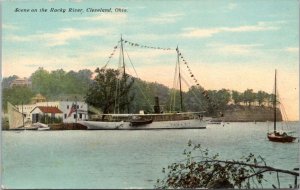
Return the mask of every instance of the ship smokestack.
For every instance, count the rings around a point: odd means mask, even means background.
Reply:
[[[154,111],[156,113],[160,113],[159,99],[160,98],[156,96],[155,98]]]

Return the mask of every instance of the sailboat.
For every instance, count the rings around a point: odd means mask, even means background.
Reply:
[[[30,122],[29,123],[24,121],[25,117],[24,114],[19,111],[18,108],[13,105],[9,102],[7,102],[8,115],[9,125],[9,129],[12,130],[37,130],[37,127],[33,126],[32,126]]]
[[[107,119],[104,121],[79,121],[77,122],[85,126],[89,129],[102,129],[100,130],[111,129],[109,130],[115,129],[119,130],[124,129],[129,130],[140,129],[144,130],[157,129],[205,129],[208,121],[211,119],[203,116],[204,112],[177,112],[163,113],[160,109],[158,97],[155,97],[155,104],[153,108],[154,113],[148,114],[144,114],[142,111],[138,114],[122,114],[118,113],[110,114],[101,114]],[[181,78],[179,62],[179,58],[180,54],[177,46],[177,65],[175,65],[179,67],[179,72],[178,76],[180,84],[180,110],[182,110],[183,105],[182,101]],[[121,45],[120,51],[120,56],[119,60],[123,61],[122,65],[123,69],[123,73],[125,74],[125,69],[123,47],[123,41],[122,36],[120,41]],[[139,118],[138,120],[135,118]]]
[[[292,136],[287,134],[288,133],[283,131],[281,132],[277,131],[276,126],[276,122],[277,106],[276,100],[277,102],[277,72],[275,69],[275,89],[273,105],[274,113],[274,131],[269,133],[267,133],[267,138],[268,136],[269,141],[278,142],[287,143],[292,142],[297,138]]]

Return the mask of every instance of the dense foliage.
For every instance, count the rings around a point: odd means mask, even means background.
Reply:
[[[30,77],[32,84],[32,88],[16,86],[10,89],[10,83],[18,77],[14,75],[6,78],[2,79],[3,95],[3,108],[6,109],[7,100],[14,104],[29,103],[32,97],[39,93],[46,97],[49,101],[54,100],[74,100],[76,99],[81,101],[85,100],[90,104],[100,108],[103,113],[113,112],[115,105],[112,101],[114,101],[117,82],[117,77],[119,71],[111,69],[106,72],[103,70],[97,70],[95,78],[93,80],[93,72],[86,69],[77,72],[71,71],[67,72],[61,69],[55,70],[50,72],[42,68],[38,68]],[[258,91],[256,94],[252,89],[248,89],[243,92],[239,92],[234,90],[223,89],[217,90],[206,90],[200,86],[191,86],[187,92],[183,92],[183,111],[206,111],[211,115],[226,110],[228,104],[254,106],[252,105],[263,106],[272,105],[274,96],[263,91]],[[161,106],[161,110],[165,112],[174,111],[180,111],[180,99],[179,90],[175,89],[171,89],[164,85],[152,82],[147,82],[134,77],[135,82],[131,84],[125,83],[131,87],[127,89],[128,95],[126,100],[119,97],[121,112],[138,113],[140,109],[149,112],[153,112],[154,98],[155,96],[159,97],[159,101]],[[209,96],[209,100],[204,96],[205,92]],[[126,75],[126,80],[133,77]],[[109,80],[102,80],[105,78],[109,78]],[[97,90],[101,92],[99,94]],[[105,90],[107,91],[104,95]]]
[[[82,100],[86,93],[88,86],[92,81],[92,72],[86,69],[84,70],[80,70],[77,72],[72,71],[66,72],[61,69],[50,72],[42,68],[38,68],[29,78],[32,82],[32,87],[19,86],[15,86],[11,88],[10,85],[18,77],[14,75],[6,78],[3,78],[2,83],[2,95],[3,99],[2,104],[2,109],[5,110],[7,109],[7,101],[8,101],[15,105],[22,104],[22,103],[27,104],[31,102],[31,98],[35,96],[38,93],[40,93],[48,99],[49,101],[54,100],[75,100],[75,98]]]
[[[161,171],[167,176],[163,179],[158,179],[155,187],[160,189],[179,188],[214,188],[212,189],[220,188],[236,188],[240,189],[243,188],[247,189],[254,188],[263,188],[264,175],[277,173],[277,185],[273,184],[271,185],[275,188],[280,188],[280,183],[278,175],[279,172],[296,176],[300,175],[296,172],[285,170],[277,169],[266,165],[265,160],[260,156],[256,156],[251,153],[247,156],[243,157],[239,160],[221,160],[219,154],[210,155],[209,150],[202,148],[200,144],[194,145],[189,141],[187,150],[186,148],[183,153],[186,157],[184,160],[173,163]],[[295,188],[298,186],[295,183]]]
[[[9,102],[15,105],[19,105],[29,103],[34,95],[34,92],[28,87],[23,87],[15,86],[11,88],[4,88],[2,91],[2,110],[6,110],[7,108],[7,102]]]
[[[86,69],[84,70],[80,70],[77,72],[72,71],[66,72],[62,69],[56,70],[49,72],[43,69],[44,68],[40,68],[32,74],[30,78],[32,82],[32,91],[36,93],[40,93],[45,96],[49,99],[54,99],[58,97],[56,96],[63,95],[73,94],[79,97],[83,97],[86,91],[88,87],[92,80],[92,72]]]
[[[90,85],[86,95],[85,100],[88,104],[100,108],[105,113],[125,113],[130,112],[130,108],[129,104],[133,101],[134,95],[128,96],[130,90],[133,84],[134,80],[129,78],[127,74],[124,75],[117,70],[109,69],[97,69],[96,72],[97,74],[92,84]]]

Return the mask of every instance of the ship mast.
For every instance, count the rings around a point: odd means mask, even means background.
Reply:
[[[122,58],[123,74],[124,79],[125,77],[125,73],[126,75],[125,68],[124,54],[123,47],[123,43],[122,34],[121,36],[121,53],[122,55],[121,54]]]
[[[123,43],[122,34],[121,37],[121,53],[122,59],[123,73],[124,83],[124,87],[126,84],[126,74],[125,65],[124,54],[123,47]],[[124,95],[124,99],[127,104],[127,102],[128,100],[127,93]],[[129,106],[127,105],[127,113],[129,113]],[[125,108],[124,109],[125,111]]]
[[[277,94],[277,82],[276,73],[277,73],[275,68],[275,88],[274,99],[273,103],[274,111],[274,133],[276,133],[276,119],[277,121],[276,114],[276,102],[277,96],[276,98]]]
[[[178,78],[179,76],[179,80],[180,94],[180,112],[183,111],[183,102],[182,91],[181,78],[180,65],[179,56],[179,52],[178,45],[176,51],[177,49],[177,61],[179,72],[179,74]]]

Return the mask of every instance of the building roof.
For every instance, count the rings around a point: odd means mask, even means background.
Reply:
[[[46,113],[63,113],[61,110],[56,107],[42,106],[38,106],[34,108],[31,112],[32,112],[37,108],[41,110],[41,112]]]
[[[31,99],[38,100],[45,100],[46,98],[39,93],[34,97]]]

